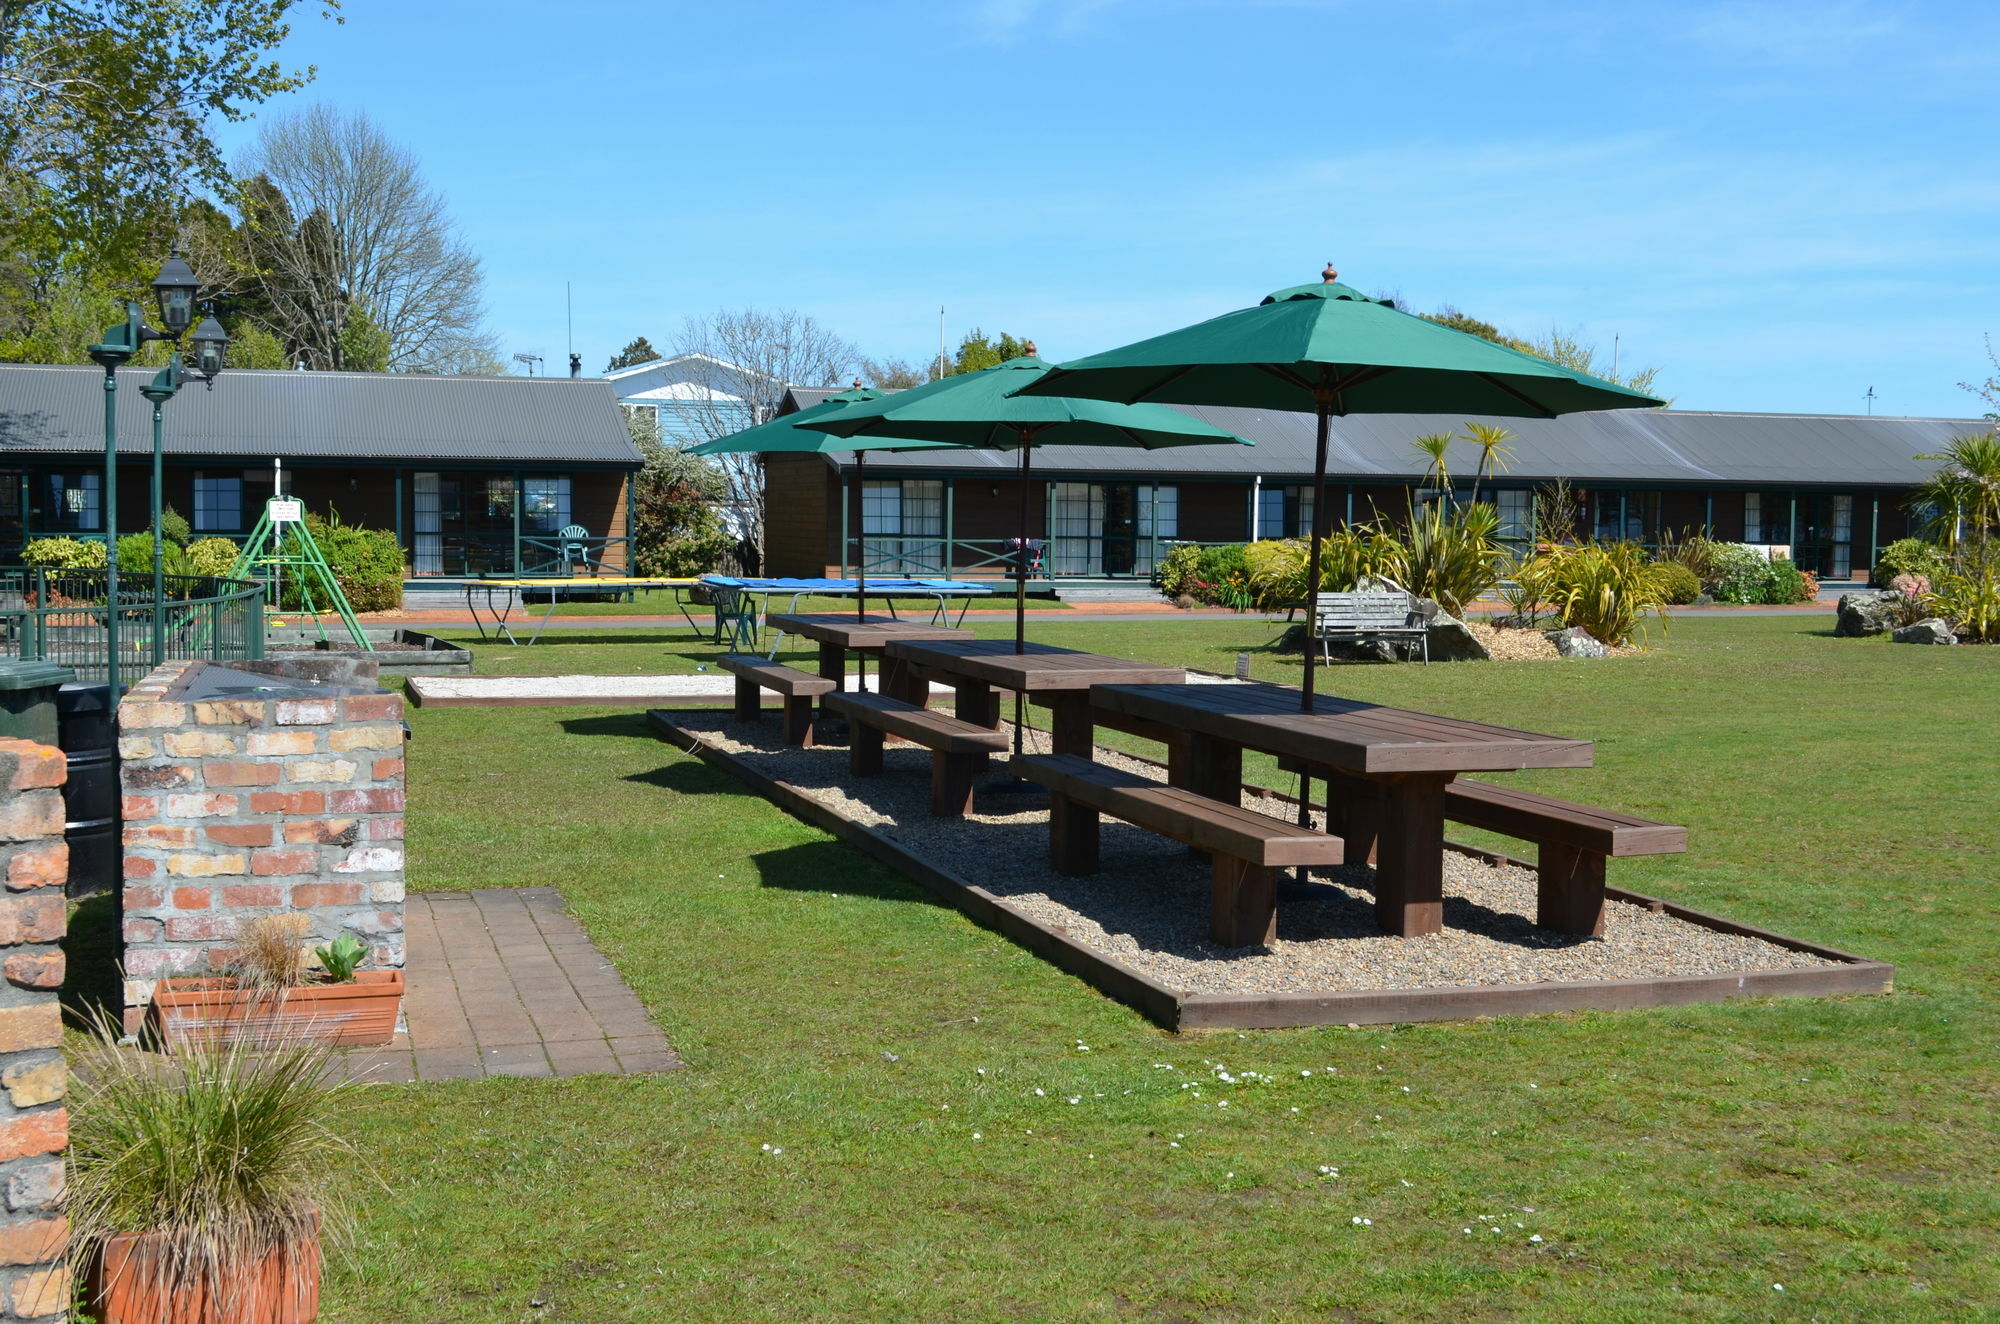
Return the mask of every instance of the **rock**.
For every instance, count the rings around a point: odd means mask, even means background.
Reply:
[[[1580,627],[1572,627],[1568,629],[1545,631],[1544,636],[1555,644],[1559,655],[1565,658],[1605,658],[1610,656],[1610,650]]]
[[[1892,642],[1934,645],[1955,645],[1958,641],[1950,625],[1941,618],[1928,618],[1910,625],[1892,630],[1891,636]]]
[[[1843,594],[1837,602],[1837,620],[1834,632],[1836,637],[1863,637],[1882,633],[1894,629],[1896,617],[1904,606],[1905,600],[1902,594],[1893,590]]]
[[[1491,660],[1492,654],[1467,627],[1463,621],[1439,610],[1431,619],[1428,630],[1428,648],[1431,661]]]

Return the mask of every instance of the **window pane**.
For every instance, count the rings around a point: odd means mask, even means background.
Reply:
[[[940,537],[943,531],[944,488],[942,480],[904,480],[901,490],[901,534],[913,537]]]
[[[903,484],[894,480],[869,480],[864,485],[862,499],[862,531],[864,535],[895,535],[903,532],[902,517]]]
[[[523,532],[532,534],[545,535],[556,533],[571,523],[571,481],[569,475],[532,475],[524,477]]]
[[[193,529],[197,532],[232,532],[242,529],[242,477],[237,474],[222,476],[198,473],[194,481],[194,506]]]
[[[100,473],[85,470],[46,474],[43,517],[50,529],[67,532],[101,530]]]

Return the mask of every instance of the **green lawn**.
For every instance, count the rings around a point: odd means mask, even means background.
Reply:
[[[635,714],[568,708],[414,710],[410,769],[413,888],[557,885],[675,1042],[689,1067],[668,1077],[488,1082],[370,1089],[351,1121],[387,1192],[366,1203],[357,1254],[330,1269],[324,1320],[1442,1320],[1977,1319],[2000,1300],[1994,989],[2000,650],[1910,648],[1826,638],[1824,617],[1678,622],[1651,655],[1611,662],[1338,667],[1328,690],[1596,739],[1598,767],[1531,778],[1564,794],[1688,823],[1688,856],[1615,865],[1616,881],[1898,964],[1895,997],[1763,1003],[1423,1026],[1172,1037],[648,736]],[[1035,622],[1035,638],[1226,670],[1248,649],[1259,677],[1293,679],[1298,665],[1262,650],[1275,630],[1254,618],[1221,622]],[[619,633],[609,641],[479,650],[482,674],[688,670],[713,653],[679,636]],[[1212,1079],[1215,1063],[1270,1078],[1232,1086]]]
[[[629,600],[609,601],[564,600],[557,604],[556,618],[611,616],[665,616],[680,619],[680,607],[675,590],[635,590]],[[775,611],[853,611],[856,602],[852,596],[829,597],[813,596],[801,598],[794,609],[789,595],[771,595],[768,609]],[[1013,599],[1011,587],[996,583],[991,597],[971,599],[971,610],[1011,609]],[[932,599],[898,596],[895,601],[897,611],[904,615],[927,619],[933,605]],[[546,595],[536,596],[524,607],[514,606],[515,620],[525,613],[536,619],[547,611]],[[1035,597],[1031,591],[1029,606],[1036,610],[1070,610],[1069,605],[1047,596]],[[697,620],[712,621],[712,609],[688,604],[688,609]],[[870,612],[886,610],[881,601],[871,593]],[[951,608],[955,614],[964,599],[951,599]],[[453,597],[452,606],[462,608],[463,597]],[[484,598],[475,597],[474,602],[484,611]],[[759,595],[760,611],[765,599]]]

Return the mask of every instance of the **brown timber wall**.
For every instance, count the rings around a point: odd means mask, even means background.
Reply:
[[[763,457],[765,521],[762,573],[776,577],[812,577],[827,574],[828,564],[838,565],[838,487],[828,491],[832,468],[818,455],[770,455]]]

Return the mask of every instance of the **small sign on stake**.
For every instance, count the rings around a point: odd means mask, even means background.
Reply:
[[[302,502],[298,499],[273,497],[267,501],[267,516],[274,524],[303,522],[304,515]]]

